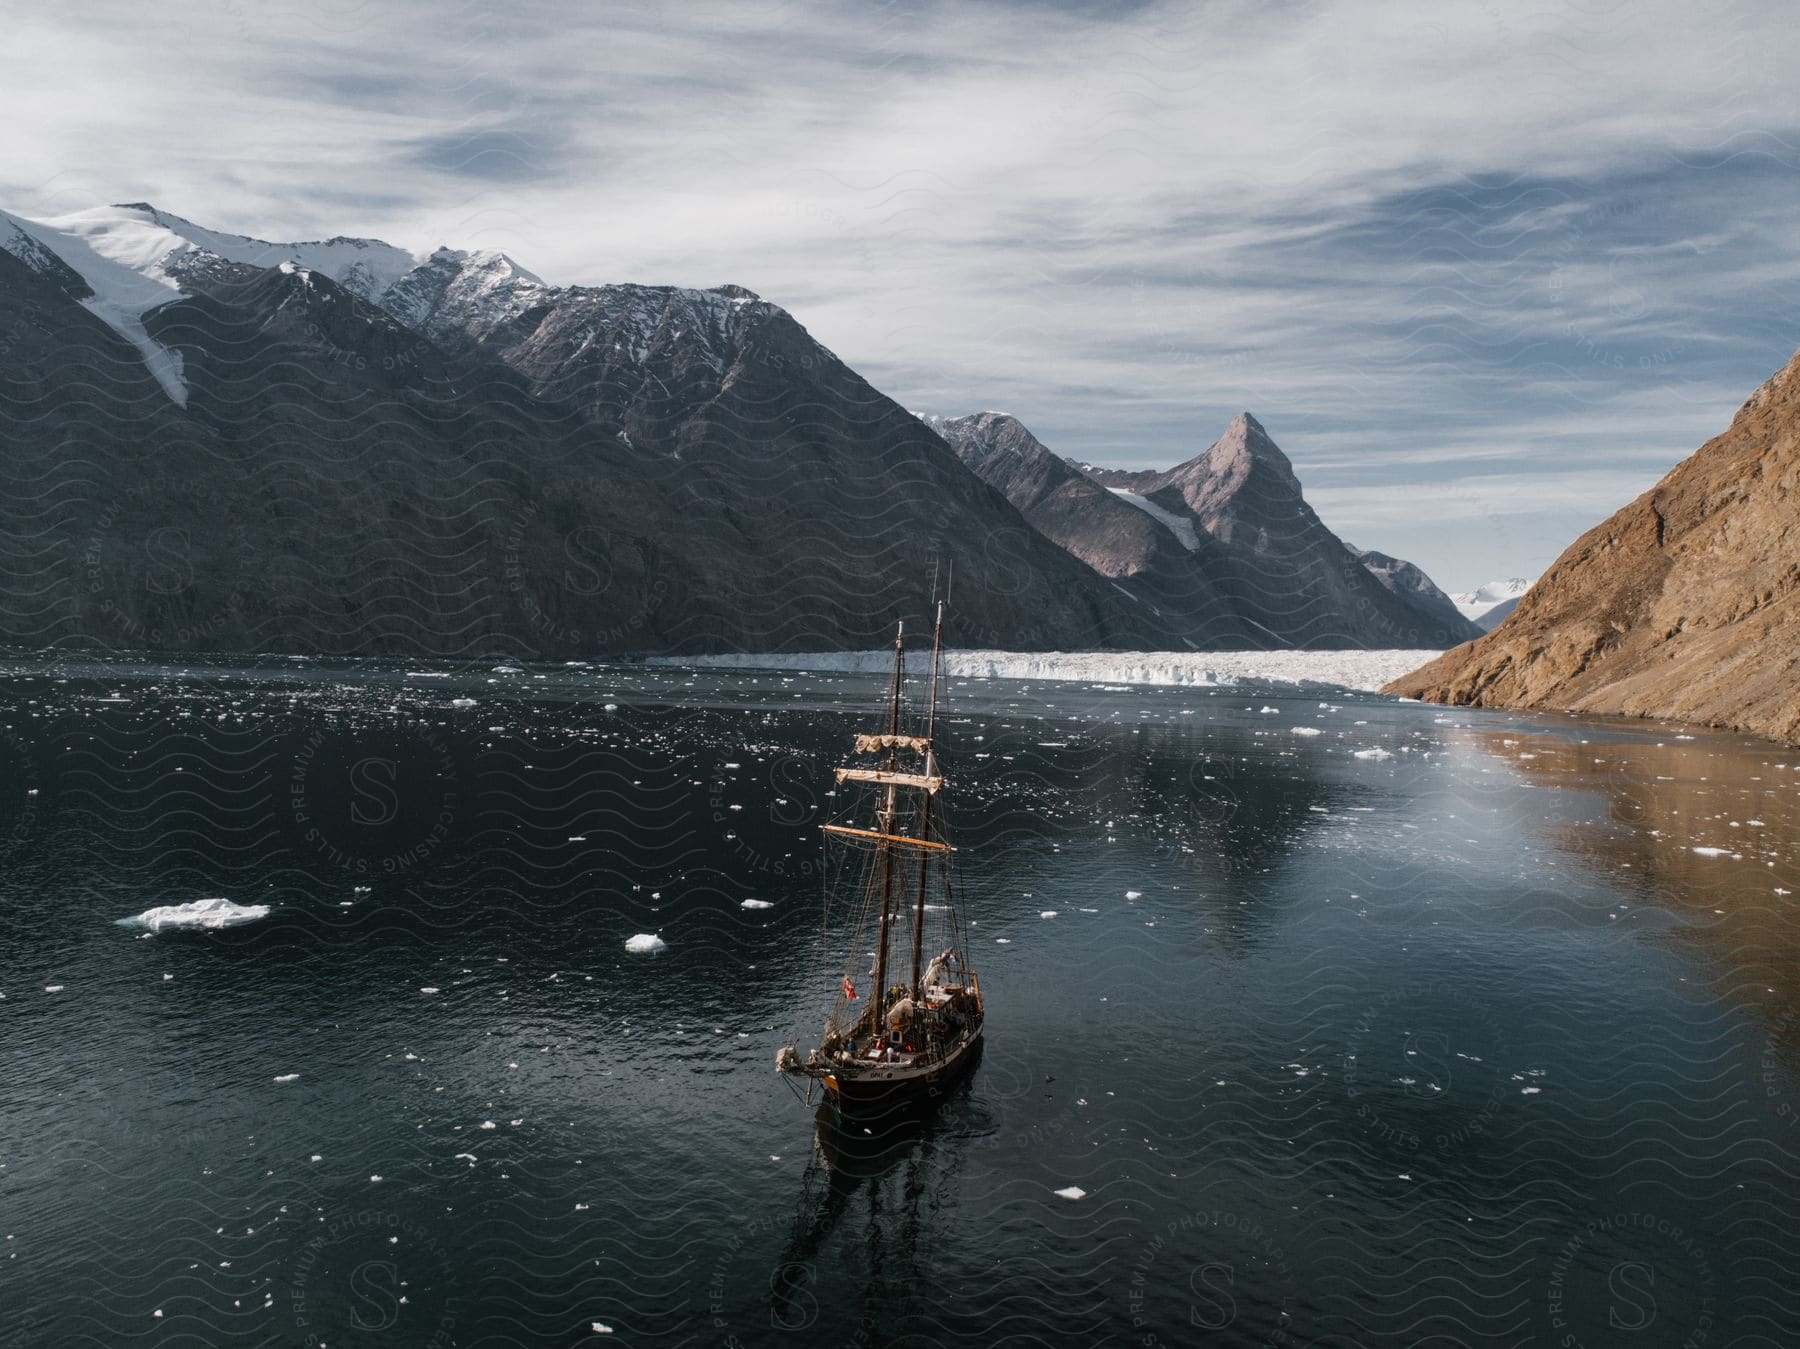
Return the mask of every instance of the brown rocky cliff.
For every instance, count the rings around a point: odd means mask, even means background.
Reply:
[[[1800,353],[1744,403],[1730,425],[1647,492],[1573,543],[1492,634],[1457,648],[1386,687],[1387,693],[1459,705],[1534,708],[1666,718],[1741,730],[1788,742],[1800,741]]]

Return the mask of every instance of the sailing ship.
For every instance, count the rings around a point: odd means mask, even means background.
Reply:
[[[922,717],[907,715],[904,622],[897,626],[892,680],[884,707],[883,730],[855,736],[854,751],[875,765],[838,767],[836,782],[861,789],[859,800],[873,804],[873,820],[821,825],[829,844],[842,851],[844,867],[826,870],[827,922],[835,899],[848,914],[849,952],[819,1045],[803,1059],[792,1042],[777,1052],[776,1071],[816,1084],[842,1109],[900,1106],[931,1101],[978,1060],[985,1008],[978,976],[967,962],[954,896],[945,806],[945,780],[933,740],[942,662],[943,604],[936,608],[928,693]],[[854,883],[836,892],[830,877],[854,872]],[[861,959],[873,948],[865,980]]]

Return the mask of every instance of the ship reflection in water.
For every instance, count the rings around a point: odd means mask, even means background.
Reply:
[[[846,1114],[833,1100],[824,1100],[814,1114],[813,1156],[803,1176],[791,1229],[768,1277],[771,1327],[798,1329],[810,1323],[821,1255],[848,1228],[853,1239],[842,1244],[841,1253],[861,1249],[865,1314],[854,1319],[873,1326],[878,1309],[890,1300],[888,1285],[901,1289],[923,1272],[918,1246],[929,1239],[929,1211],[941,1209],[958,1178],[958,1154],[968,1149],[979,1112],[966,1074],[932,1103],[915,1100],[883,1111]],[[976,1045],[971,1070],[984,1049]]]

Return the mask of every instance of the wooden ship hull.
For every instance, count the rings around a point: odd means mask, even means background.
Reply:
[[[955,1043],[944,1055],[924,1062],[867,1065],[837,1069],[822,1076],[823,1086],[843,1111],[863,1114],[933,1103],[977,1064],[980,1056],[982,1029],[979,1025]]]

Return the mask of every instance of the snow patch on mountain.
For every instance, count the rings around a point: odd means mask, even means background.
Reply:
[[[75,273],[92,293],[79,302],[138,349],[149,371],[176,404],[186,407],[188,394],[179,354],[154,341],[143,326],[144,314],[181,296],[177,284],[156,265],[169,252],[168,233],[140,220],[123,221],[96,210],[40,222],[0,213],[0,245],[40,272],[52,272],[54,260]]]
[[[1169,529],[1188,552],[1198,551],[1199,544],[1194,521],[1190,518],[1177,515],[1157,505],[1141,495],[1119,487],[1107,487],[1109,491],[1122,500],[1145,512]]]

